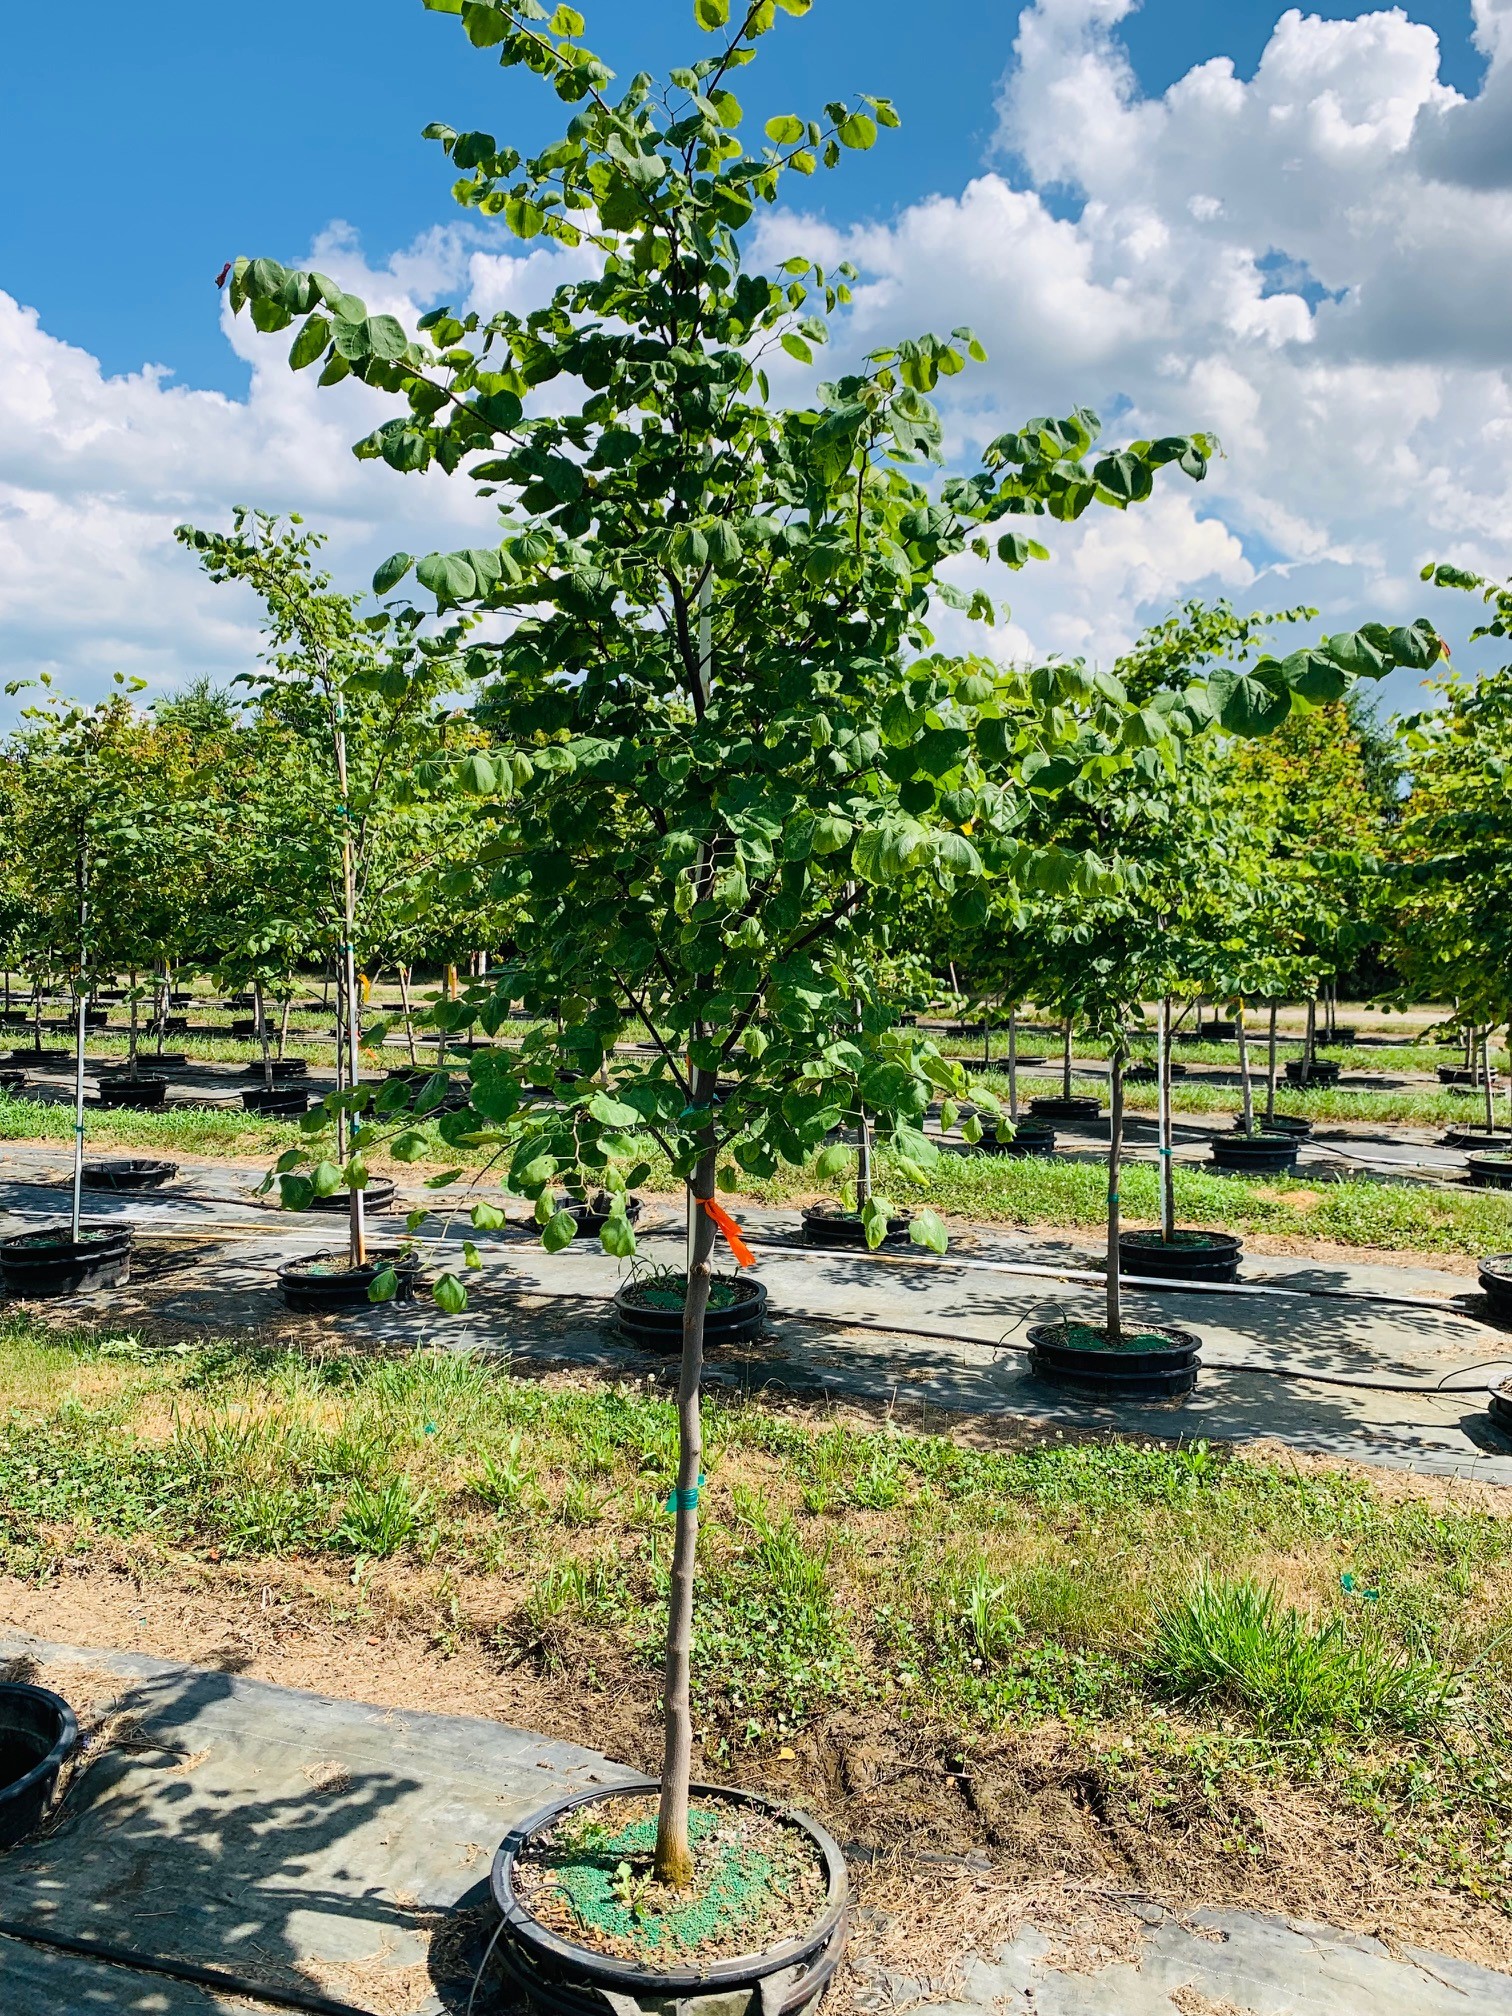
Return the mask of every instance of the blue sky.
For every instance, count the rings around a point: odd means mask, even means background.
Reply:
[[[1187,596],[1273,610],[1315,604],[1324,630],[1432,613],[1463,644],[1472,606],[1418,584],[1425,559],[1512,576],[1512,0],[1319,0],[1304,12],[1270,0],[982,0],[974,7],[817,0],[805,21],[780,20],[740,90],[756,119],[867,90],[895,99],[905,124],[833,175],[795,182],[746,255],[764,265],[795,251],[858,262],[864,281],[836,328],[826,372],[899,335],[972,323],[989,355],[941,393],[951,467],[972,468],[988,440],[1033,414],[1098,408],[1113,438],[1211,429],[1225,450],[1200,490],[1171,479],[1146,507],[1055,529],[1049,562],[980,583],[1014,610],[989,638],[946,613],[940,643],[1020,660],[1055,653],[1104,663]],[[337,578],[361,584],[387,554],[485,543],[493,518],[463,479],[405,477],[351,457],[349,445],[388,414],[384,398],[350,382],[327,393],[286,368],[288,342],[228,321],[213,275],[236,252],[318,262],[350,289],[409,322],[439,296],[486,312],[544,301],[572,263],[467,220],[450,204],[445,158],[418,134],[435,117],[532,146],[560,131],[561,109],[542,84],[468,48],[458,22],[409,0],[255,0],[240,7],[34,3],[8,12],[0,107],[0,663],[92,698],[119,668],[163,691],[199,674],[234,677],[258,649],[251,602],[204,582],[172,538],[177,523],[223,524],[236,503],[301,512],[326,532]],[[583,0],[592,44],[624,76],[708,52],[687,0]],[[792,367],[779,393],[806,402],[813,375]],[[1417,704],[1409,679],[1387,701]]]
[[[217,9],[192,0],[156,0],[145,10],[106,0],[9,9],[0,99],[0,286],[38,313],[50,334],[89,350],[110,374],[163,364],[183,383],[244,393],[248,369],[223,342],[211,279],[233,252],[298,258],[333,218],[353,225],[376,264],[452,213],[441,154],[417,135],[432,117],[542,142],[554,132],[553,107],[529,79],[498,71],[465,46],[455,19],[423,12],[417,0],[268,0]],[[815,192],[834,221],[886,216],[926,194],[957,191],[993,157],[994,93],[1012,52],[1016,0],[924,9],[900,0],[818,0],[804,23],[780,22],[762,62],[751,110],[805,110],[852,90],[893,96],[904,127]],[[1145,92],[1158,94],[1196,62],[1226,54],[1248,78],[1282,9],[1280,0],[1147,0],[1119,31]],[[624,75],[706,51],[686,0],[584,0],[590,44]],[[1485,65],[1471,44],[1469,0],[1412,0],[1410,14],[1439,32],[1442,79],[1469,95]],[[1357,0],[1320,0],[1306,11],[1340,19],[1367,11]]]

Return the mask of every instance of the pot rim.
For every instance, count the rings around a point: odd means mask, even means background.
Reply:
[[[376,1275],[386,1265],[391,1265],[396,1273],[419,1272],[422,1263],[419,1254],[399,1254],[396,1249],[382,1249],[370,1255],[368,1260],[357,1267],[348,1266],[317,1276],[310,1273],[317,1261],[337,1259],[343,1257],[334,1249],[323,1249],[318,1252],[297,1256],[280,1264],[275,1277],[281,1281],[288,1277],[306,1277],[316,1279],[352,1278],[366,1274]]]
[[[101,1223],[81,1224],[79,1241],[72,1240],[70,1226],[36,1228],[0,1238],[0,1256],[25,1259],[33,1256],[48,1260],[96,1257],[117,1242],[130,1246],[135,1230],[129,1223]]]
[[[767,1295],[766,1287],[761,1281],[747,1274],[741,1274],[736,1278],[737,1300],[763,1302]],[[613,1299],[616,1305],[621,1305],[640,1284],[638,1278],[632,1277],[619,1284]],[[632,1301],[626,1305],[637,1310],[671,1317],[677,1312],[670,1310],[663,1310],[653,1305]],[[707,1310],[707,1316],[721,1316],[727,1314],[736,1302]]]
[[[1091,1360],[1105,1359],[1115,1362],[1154,1355],[1152,1351],[1120,1352],[1105,1348],[1080,1346],[1062,1340],[1070,1325],[1063,1322],[1032,1324],[1025,1332],[1026,1341],[1032,1345],[1048,1344],[1065,1351],[1078,1353]],[[1156,1337],[1176,1350],[1194,1350],[1202,1348],[1203,1340],[1199,1334],[1182,1326],[1168,1323],[1159,1323],[1144,1327],[1137,1334]],[[1100,1323],[1075,1326],[1096,1330],[1106,1327]]]
[[[506,1925],[562,1964],[623,1984],[642,1993],[673,1994],[715,1985],[740,1985],[756,1976],[773,1973],[802,1951],[820,1952],[844,1917],[849,1901],[849,1875],[837,1841],[805,1811],[743,1789],[700,1783],[690,1785],[690,1797],[713,1796],[762,1809],[806,1832],[821,1854],[828,1881],[828,1902],[809,1927],[772,1947],[695,1967],[659,1972],[640,1963],[622,1960],[566,1939],[544,1927],[517,1897],[512,1879],[515,1860],[532,1839],[568,1811],[614,1798],[659,1790],[659,1781],[648,1778],[616,1786],[598,1788],[567,1795],[535,1811],[508,1832],[494,1855],[489,1886]]]
[[[1200,1227],[1177,1227],[1178,1243],[1184,1233],[1201,1241],[1200,1245],[1176,1244],[1169,1249],[1189,1252],[1219,1250],[1226,1248],[1240,1249],[1242,1242],[1242,1236]],[[1167,1244],[1158,1230],[1138,1229],[1120,1232],[1120,1243],[1127,1242],[1138,1245],[1144,1250],[1158,1250]]]
[[[64,1698],[50,1689],[25,1682],[0,1682],[0,1697],[22,1695],[46,1704],[58,1713],[60,1726],[58,1734],[44,1757],[19,1778],[0,1788],[0,1804],[9,1803],[25,1797],[46,1774],[56,1773],[76,1747],[78,1739],[78,1724],[75,1712]]]

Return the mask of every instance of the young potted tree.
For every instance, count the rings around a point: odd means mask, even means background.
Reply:
[[[475,710],[491,748],[463,761],[462,789],[492,783],[515,831],[497,859],[501,894],[521,904],[514,961],[444,1010],[450,1027],[501,1027],[516,999],[543,1019],[521,1050],[478,1049],[465,1139],[508,1157],[510,1186],[534,1198],[546,1246],[569,1243],[576,1226],[555,1200],[562,1180],[622,1166],[642,1135],[659,1142],[687,1195],[688,1236],[680,1299],[679,1425],[660,1784],[631,1796],[599,1790],[536,1815],[511,1834],[494,1866],[510,1965],[530,1993],[614,1987],[625,1979],[591,1905],[555,1934],[534,1908],[543,1871],[581,1868],[587,1838],[620,1841],[641,1908],[628,1918],[638,1996],[773,1985],[778,2007],[794,2007],[822,1989],[843,1940],[846,1877],[834,1846],[799,1815],[693,1784],[692,1611],[703,1450],[699,1397],[717,1238],[746,1257],[720,1188],[803,1161],[847,1114],[863,1107],[905,1174],[937,1153],[921,1126],[932,1095],[964,1092],[961,1066],[849,993],[849,978],[884,939],[908,879],[928,872],[949,896],[979,875],[976,832],[996,830],[1030,751],[1014,706],[1022,679],[928,658],[931,593],[990,617],[990,598],[947,587],[937,570],[1002,516],[1138,503],[1167,463],[1203,473],[1204,444],[1175,438],[1090,459],[1096,425],[1085,412],[999,437],[981,470],[932,493],[907,472],[941,440],[929,390],[981,350],[966,330],[880,349],[797,411],[773,404],[764,371],[772,351],[806,363],[850,280],[795,257],[774,277],[743,270],[741,235],[784,178],[871,144],[896,115],[884,99],[831,104],[819,121],[781,114],[748,149],[733,85],[775,17],[763,0],[727,28],[727,0],[699,0],[715,49],[656,89],[641,75],[616,97],[571,8],[471,7],[463,22],[471,41],[547,80],[572,110],[567,134],[530,161],[486,134],[431,128],[461,175],[459,198],[531,238],[590,248],[593,271],[532,316],[428,314],[417,340],[320,276],[238,260],[232,298],[270,329],[305,315],[292,358],[400,395],[405,405],[358,449],[401,470],[461,466],[505,500],[498,547],[422,557],[417,576],[439,603],[515,617],[504,637],[473,649],[490,673]],[[749,1956],[734,1970],[684,1916],[732,1811],[799,1884],[786,1903],[755,1883],[754,1920],[718,1927]],[[602,1079],[627,1022],[650,1048]],[[635,1238],[623,1213],[610,1213],[600,1239],[628,1255]],[[385,593],[416,563],[401,554],[378,573]],[[999,554],[1021,565],[1036,549],[1007,532]],[[525,403],[548,378],[559,381],[548,411]],[[943,1226],[920,1211],[925,1243],[943,1244]],[[1044,709],[1035,754],[1058,734]]]
[[[262,513],[238,508],[230,534],[179,527],[180,541],[196,552],[212,580],[248,584],[263,602],[269,639],[261,672],[241,676],[254,695],[262,732],[277,746],[282,804],[281,849],[312,910],[304,925],[333,960],[337,977],[336,1091],[322,1109],[335,1159],[321,1153],[309,1178],[285,1169],[281,1192],[286,1208],[303,1209],[339,1192],[345,1196],[348,1230],[346,1253],[303,1256],[280,1269],[280,1285],[290,1306],[330,1308],[366,1303],[375,1284],[410,1287],[415,1265],[410,1254],[368,1251],[364,1198],[371,1182],[364,1153],[372,1137],[362,1118],[372,1093],[364,1087],[363,1044],[381,1042],[381,1028],[362,1029],[358,975],[370,965],[377,891],[396,875],[391,856],[398,832],[412,826],[416,776],[437,759],[435,709],[461,679],[456,653],[467,624],[455,620],[432,635],[414,611],[361,614],[361,598],[339,591],[315,563],[323,540],[296,517],[284,522]],[[304,1111],[309,1102],[302,1088],[266,1083],[243,1094],[245,1103],[265,1112]]]
[[[1434,683],[1438,704],[1407,719],[1399,728],[1410,782],[1396,839],[1393,881],[1395,945],[1409,985],[1450,994],[1460,1022],[1474,1030],[1503,1026],[1512,1050],[1512,930],[1505,897],[1512,855],[1512,797],[1507,753],[1512,744],[1512,666],[1470,677],[1454,674]],[[1483,1101],[1481,1129],[1456,1128],[1452,1139],[1468,1148],[1467,1172],[1472,1182],[1499,1188],[1512,1186],[1512,1078],[1509,1083],[1505,1131],[1496,1126],[1495,1085],[1488,1055],[1484,1055],[1478,1090]],[[1512,587],[1442,563],[1424,570],[1424,579],[1481,596],[1489,614],[1472,631],[1472,641],[1512,636]],[[1482,1285],[1512,1283],[1512,1256],[1501,1254],[1481,1261]]]
[[[9,809],[12,834],[33,877],[39,911],[46,905],[45,936],[54,944],[67,943],[66,970],[76,1004],[73,1175],[69,1221],[0,1238],[0,1279],[13,1297],[56,1296],[120,1285],[128,1278],[132,1236],[129,1225],[87,1223],[82,1218],[85,1121],[85,1013],[95,969],[95,908],[97,863],[118,853],[132,815],[128,805],[136,724],[123,678],[110,698],[89,709],[63,701],[44,674],[42,704],[23,709],[24,729],[13,739]],[[28,681],[6,688],[13,695]]]

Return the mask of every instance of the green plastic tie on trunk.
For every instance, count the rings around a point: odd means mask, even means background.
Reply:
[[[665,1502],[665,1509],[670,1512],[675,1512],[696,1509],[699,1503],[700,1489],[705,1480],[705,1474],[700,1471],[698,1484],[689,1488],[675,1487]]]

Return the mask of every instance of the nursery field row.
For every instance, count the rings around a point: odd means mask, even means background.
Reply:
[[[1303,1172],[1269,1180],[1213,1173],[1201,1166],[1182,1165],[1178,1177],[1183,1215],[1193,1223],[1240,1232],[1296,1236],[1362,1247],[1468,1254],[1512,1249],[1512,1198],[1349,1176],[1322,1182]],[[922,1187],[898,1174],[883,1148],[878,1153],[878,1178],[898,1203],[926,1204],[971,1223],[1098,1228],[1106,1217],[1106,1177],[1100,1156],[1011,1157],[945,1154]],[[229,1158],[254,1165],[258,1175],[301,1138],[297,1124],[237,1112],[184,1107],[154,1112],[109,1112],[91,1117],[91,1141],[98,1147]],[[0,1140],[68,1141],[72,1135],[71,1108],[0,1095]],[[770,1181],[744,1180],[743,1191],[755,1202],[781,1204],[811,1200],[827,1188],[810,1164],[783,1170]],[[417,1163],[397,1164],[377,1152],[371,1159],[374,1170],[417,1181],[447,1166],[479,1167],[482,1155],[445,1146],[432,1132],[433,1146]],[[1125,1170],[1123,1198],[1131,1223],[1153,1221],[1158,1213],[1156,1173],[1151,1163],[1134,1161]],[[649,1194],[673,1188],[670,1170],[654,1143],[642,1140]],[[498,1197],[495,1185],[478,1194]]]
[[[1098,1756],[1109,1784],[1159,1854],[1170,1826],[1221,1814],[1239,1864],[1267,1837],[1255,1803],[1283,1797],[1368,1821],[1374,1861],[1473,1897],[1499,1891],[1511,1786],[1500,1742],[1512,1683],[1508,1521],[1469,1502],[1383,1494],[1359,1479],[1183,1447],[1053,1443],[1012,1452],[711,1397],[706,1419],[701,1626],[694,1664],[695,1718],[704,1755],[743,1772],[842,1710],[914,1728],[915,1740],[989,1756],[1000,1735],[1051,1725]],[[473,1357],[264,1351],[211,1342],[162,1354],[132,1339],[47,1328],[18,1313],[0,1322],[0,1555],[25,1578],[127,1566],[141,1586],[310,1578],[334,1606],[402,1620],[442,1647],[468,1642],[564,1693],[565,1713],[585,1689],[620,1693],[626,1711],[649,1710],[656,1691],[677,1419],[655,1388],[526,1381]]]

